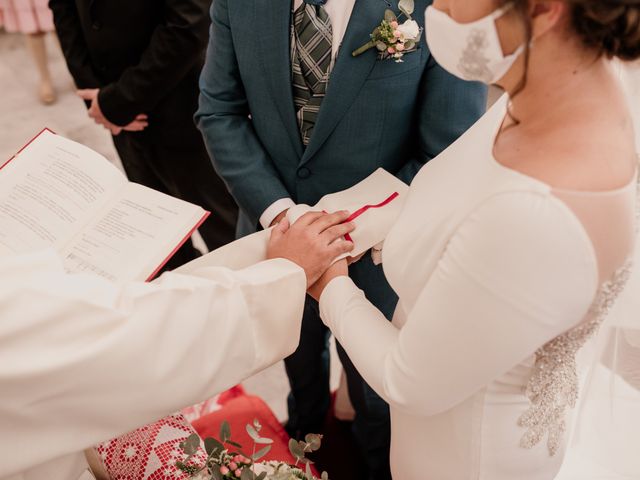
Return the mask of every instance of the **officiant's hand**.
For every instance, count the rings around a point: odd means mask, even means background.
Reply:
[[[292,225],[284,218],[272,231],[267,250],[267,259],[284,258],[294,262],[304,269],[306,274],[308,287],[316,283],[321,276],[338,256],[353,250],[353,243],[343,239],[344,235],[353,231],[356,226],[352,223],[343,223],[350,216],[349,212],[344,211],[331,214],[327,214],[320,212],[308,212]]]

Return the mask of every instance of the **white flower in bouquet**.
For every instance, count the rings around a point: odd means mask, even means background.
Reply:
[[[259,475],[263,472],[267,474],[266,479],[271,480],[306,480],[305,472],[299,468],[283,463],[275,461],[271,461],[267,462],[262,462],[254,465],[254,472]]]
[[[421,32],[420,28],[418,24],[415,20],[408,20],[401,24],[397,26],[397,30],[402,34],[405,39],[415,41],[419,39]]]

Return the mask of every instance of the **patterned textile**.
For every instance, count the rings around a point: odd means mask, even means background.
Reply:
[[[103,464],[106,475],[113,480],[185,480],[189,477],[176,467],[176,462],[186,457],[178,445],[196,431],[182,414],[176,414],[122,436],[103,443],[97,446],[96,450]],[[194,462],[203,463],[206,459],[206,454],[202,448],[194,457]]]
[[[294,12],[291,33],[291,57],[294,100],[303,144],[308,145],[315,125],[322,101],[325,95],[330,74],[332,61],[332,28],[330,19],[324,7],[311,5],[304,3]]]
[[[246,394],[243,387],[239,385],[196,405],[185,408],[181,412],[96,446],[95,451],[102,462],[101,471],[96,472],[98,477],[113,480],[163,480],[168,479],[177,480],[189,478],[175,468],[176,461],[182,457],[178,444],[196,431],[190,424],[212,413],[218,411],[226,404]],[[199,455],[205,455],[203,450]],[[195,460],[200,460],[198,455]]]

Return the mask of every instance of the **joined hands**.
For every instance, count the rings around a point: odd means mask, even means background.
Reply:
[[[304,269],[307,277],[308,293],[318,301],[327,284],[337,276],[348,275],[348,264],[346,258],[334,263],[335,258],[345,253],[351,252],[354,247],[353,243],[342,238],[355,229],[355,225],[350,222],[344,223],[349,216],[349,212],[343,211],[330,214],[319,212],[308,212],[291,226],[287,218],[283,218],[273,229],[268,245],[267,258],[284,258],[294,262]]]
[[[86,101],[91,102],[88,112],[89,117],[93,119],[98,124],[109,130],[113,136],[117,136],[123,131],[138,132],[144,130],[148,125],[148,116],[145,114],[139,114],[130,124],[123,126],[119,126],[112,123],[105,117],[100,107],[98,99],[99,89],[81,89],[76,92],[79,97]]]

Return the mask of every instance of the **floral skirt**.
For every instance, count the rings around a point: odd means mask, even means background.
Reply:
[[[53,17],[51,10],[48,7],[48,0],[0,0],[0,26],[2,26],[9,32],[19,32],[28,34],[42,32],[49,32],[54,30]]]

